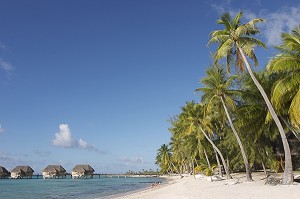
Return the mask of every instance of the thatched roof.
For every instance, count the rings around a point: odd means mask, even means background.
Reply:
[[[76,165],[73,169],[72,171],[75,172],[94,172],[94,169],[89,165]]]
[[[5,168],[1,166],[0,167],[0,174],[9,174],[9,171]]]
[[[35,171],[29,166],[18,166],[14,168],[11,172],[12,173],[23,173],[21,172],[26,173],[32,173]]]
[[[57,172],[61,173],[62,172],[66,172],[66,170],[60,165],[48,165],[44,170],[43,168],[43,172]]]

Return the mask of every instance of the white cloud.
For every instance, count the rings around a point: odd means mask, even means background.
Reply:
[[[67,148],[74,148],[91,150],[96,152],[98,153],[105,154],[107,153],[103,151],[99,151],[96,147],[92,145],[87,143],[87,142],[80,138],[79,140],[75,140],[72,138],[72,134],[68,124],[60,124],[59,127],[59,132],[57,133],[55,133],[55,137],[52,141],[52,143],[54,146]]]
[[[262,10],[259,14],[259,17],[266,19],[266,22],[262,28],[262,31],[263,35],[266,39],[267,44],[272,46],[280,44],[281,40],[281,33],[284,32],[289,32],[297,26],[300,22],[300,7],[286,7],[282,8],[276,12],[270,12],[266,10]]]
[[[73,147],[75,146],[75,142],[73,141],[71,132],[69,128],[68,124],[63,124],[59,125],[59,132],[57,133],[55,133],[55,138],[52,142],[54,146],[64,147],[68,148],[69,147]]]
[[[258,24],[258,26],[261,30],[262,35],[265,39],[266,44],[271,46],[275,46],[281,44],[281,34],[284,32],[289,32],[297,26],[300,22],[300,6],[296,6],[292,7],[283,7],[276,11],[272,12],[268,10],[264,9],[256,13],[250,10],[244,10],[244,18],[246,22],[255,18],[263,18],[267,22]],[[227,3],[213,4],[211,5],[212,9],[216,11],[220,15],[227,11],[233,16],[239,11],[232,9],[228,2]]]
[[[5,61],[1,58],[0,59],[0,69],[4,69],[3,70],[8,72],[9,71],[13,70],[13,66],[9,63]],[[1,45],[0,47],[1,49]]]
[[[84,148],[88,148],[88,143],[85,141],[81,139],[79,139],[78,143],[79,147]]]
[[[244,11],[244,18],[248,21],[255,18],[263,18],[267,22],[258,24],[258,27],[261,29],[262,35],[266,40],[267,44],[272,46],[279,45],[281,41],[281,33],[285,32],[289,32],[297,26],[300,22],[300,6],[295,6],[293,7],[285,7],[281,8],[277,11],[271,12],[267,10],[261,10],[257,13],[247,10]],[[212,7],[219,15],[223,14],[228,6],[224,4],[213,4]],[[229,9],[231,14],[234,16],[238,11],[233,9]]]

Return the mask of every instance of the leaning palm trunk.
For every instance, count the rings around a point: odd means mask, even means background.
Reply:
[[[217,152],[219,155],[223,164],[227,179],[231,179],[233,177],[231,177],[227,166],[224,158],[221,152],[218,148],[212,141],[201,127],[199,127],[201,131],[204,135],[206,138]]]
[[[219,172],[219,174],[222,178],[223,176],[222,169],[220,163],[218,155],[215,149],[214,150],[215,154],[218,166]]]
[[[180,172],[180,170],[178,170],[178,169],[173,163],[172,161],[171,164],[176,170],[178,174],[182,174]]]
[[[220,96],[223,106],[224,109],[229,122],[230,126],[232,129],[237,141],[241,151],[244,162],[245,167],[246,171],[246,177],[247,177],[246,181],[253,181],[250,168],[246,154],[244,150],[244,148],[237,132],[234,127],[228,111],[224,100],[224,96]]]
[[[265,177],[267,177],[267,173],[264,163],[263,162],[261,163],[262,165]]]
[[[238,46],[237,47],[240,53],[241,54],[247,69],[253,81],[257,87],[265,101],[266,104],[270,112],[270,113],[276,124],[280,133],[284,149],[285,157],[285,164],[283,177],[282,182],[282,184],[289,184],[293,183],[294,179],[293,172],[292,161],[291,154],[289,146],[284,130],[278,117],[274,109],[263,88],[258,81],[254,75],[246,58],[242,49]]]
[[[218,166],[219,172],[219,174],[222,178],[223,176],[222,167],[219,160],[219,157],[216,150],[214,149],[215,154]]]
[[[172,172],[173,174],[173,169],[171,163],[169,161],[168,165],[169,169],[168,167],[169,171],[169,176]]]
[[[211,165],[206,151],[204,147],[203,151],[208,165],[208,168],[211,169]]]
[[[258,150],[258,154],[261,160],[261,162],[265,176],[267,177],[267,172],[265,167],[263,155],[262,157],[261,152],[259,149],[258,144],[256,144],[256,146]]]

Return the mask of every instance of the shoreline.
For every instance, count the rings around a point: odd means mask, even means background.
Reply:
[[[254,182],[244,182],[246,176],[245,173],[235,173],[231,174],[233,179],[217,181],[208,181],[206,176],[196,180],[194,176],[186,176],[182,178],[179,176],[165,176],[164,178],[170,181],[165,184],[152,188],[148,188],[141,190],[134,191],[134,192],[111,196],[110,198],[121,199],[197,199],[242,199],[280,199],[284,198],[293,199],[298,199],[300,196],[300,183],[295,183],[291,185],[276,185],[278,186],[265,185],[265,175],[261,172],[254,172],[253,175]]]
[[[152,185],[144,188],[131,191],[123,193],[120,193],[103,197],[101,197],[101,198],[106,199],[119,199],[129,197],[132,195],[138,194],[150,191],[153,189],[158,189],[163,187],[168,186],[174,183],[176,183],[174,179],[170,176],[157,176],[157,178],[159,178],[163,179],[163,182],[158,185],[159,186],[153,187],[152,186]],[[96,198],[96,199],[100,199],[100,198]]]

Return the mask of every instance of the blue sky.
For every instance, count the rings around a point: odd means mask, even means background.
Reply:
[[[275,54],[271,47],[280,42],[280,33],[291,29],[300,22],[300,3],[295,0],[279,1],[263,0],[245,1],[229,0],[225,1],[171,0],[67,0],[63,1],[57,0],[0,0],[0,8],[0,164],[10,170],[19,165],[29,165],[38,173],[49,164],[61,164],[69,171],[77,164],[90,164],[99,173],[120,173],[130,170],[155,169],[155,155],[160,145],[169,142],[168,121],[169,117],[178,114],[186,101],[200,99],[194,93],[195,88],[200,87],[199,79],[204,77],[206,68],[210,65],[210,51],[215,47],[207,48],[210,31],[223,28],[215,23],[223,12],[235,13],[241,9],[245,12],[245,20],[260,16],[268,21],[260,26],[262,33],[259,37],[268,45],[269,49],[256,51],[262,69],[268,58]]]

